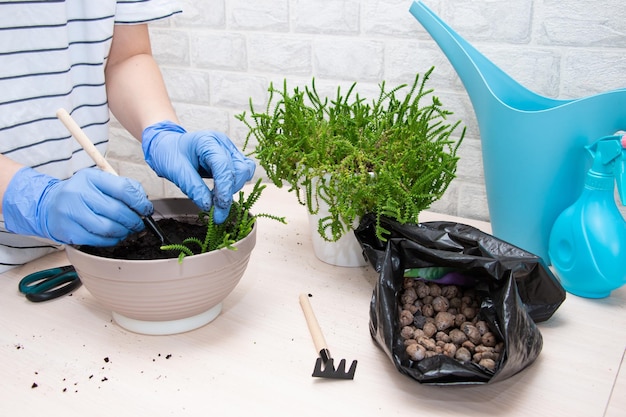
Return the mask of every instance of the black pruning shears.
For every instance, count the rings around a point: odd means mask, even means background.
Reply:
[[[19,290],[30,302],[41,302],[51,300],[70,293],[80,287],[81,282],[75,269],[72,265],[66,265],[32,273],[22,278],[19,284]]]

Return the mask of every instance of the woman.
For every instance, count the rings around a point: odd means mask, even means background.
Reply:
[[[156,62],[152,57],[147,22],[165,18],[181,12],[175,2],[160,0],[115,1],[111,0],[61,0],[40,2],[0,2],[0,163],[0,192],[3,220],[0,224],[0,272],[22,264],[59,248],[64,244],[114,245],[132,233],[144,228],[141,216],[150,215],[153,209],[140,184],[132,179],[119,177],[100,171],[55,116],[58,108],[66,108],[103,154],[107,146],[109,110],[134,137],[141,141],[146,162],[160,176],[172,181],[204,211],[215,205],[216,221],[223,221],[228,213],[233,196],[254,174],[255,164],[243,155],[224,134],[211,131],[187,132],[179,125]],[[200,175],[214,177],[214,189],[210,191]]]

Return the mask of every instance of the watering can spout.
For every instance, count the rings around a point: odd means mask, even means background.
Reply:
[[[507,106],[526,111],[542,110],[568,101],[551,99],[537,94],[520,84],[492,62],[452,29],[438,16],[421,1],[414,1],[409,10],[414,16],[430,34],[453,66],[469,95],[478,118],[490,111],[490,99],[495,100],[498,105]]]
[[[409,10],[413,15],[422,25],[437,43],[452,65],[461,79],[471,98],[480,95],[481,90],[485,90],[487,86],[484,79],[472,57],[473,47],[467,45],[463,39],[455,33],[452,29],[424,4],[420,1],[414,1]]]

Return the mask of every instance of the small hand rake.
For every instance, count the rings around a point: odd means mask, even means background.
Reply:
[[[334,363],[322,332],[311,306],[308,295],[304,294],[300,294],[299,299],[306,321],[314,343],[315,347],[319,353],[312,376],[317,377],[337,379],[353,379],[356,370],[357,360],[353,361],[348,371],[346,373],[346,359],[341,359],[337,368],[334,368]]]

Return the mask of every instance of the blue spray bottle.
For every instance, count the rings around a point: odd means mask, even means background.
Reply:
[[[587,298],[603,298],[609,296],[611,292],[626,283],[626,223],[615,202],[614,191],[616,182],[622,205],[626,205],[626,135],[615,135],[601,138],[593,144],[586,147],[593,158],[593,163],[585,178],[584,188],[578,200],[559,215],[553,226],[549,240],[549,255],[553,266],[564,288],[570,293]]]

